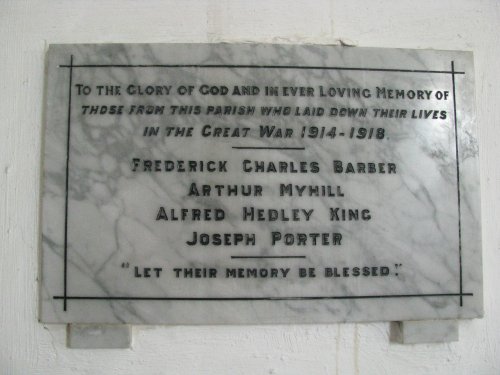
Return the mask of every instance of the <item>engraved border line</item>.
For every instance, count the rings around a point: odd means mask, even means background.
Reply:
[[[312,70],[333,70],[356,71],[385,72],[421,73],[446,74],[465,74],[465,72],[458,71],[436,70],[404,69],[378,68],[346,67],[340,67],[334,66],[330,67],[320,66],[315,66],[265,65],[237,65],[215,64],[100,64],[82,64],[80,65],[59,65],[58,68],[143,68],[238,68],[261,69],[283,69]]]
[[[68,211],[69,201],[68,197],[69,183],[69,172],[70,150],[71,119],[71,111],[72,89],[72,76],[73,56],[72,54],[70,59],[69,82],[68,108],[67,127],[68,125],[67,137],[66,171],[65,192],[65,213],[64,236],[64,261],[63,284],[63,291],[64,295],[63,310],[66,311],[67,309],[67,269],[68,251],[67,247],[68,241]]]
[[[404,298],[427,297],[440,297],[473,296],[473,293],[436,293],[434,294],[411,294],[389,295],[370,295],[348,296],[315,296],[293,297],[155,297],[117,296],[113,297],[99,296],[54,296],[54,300],[65,299],[63,298],[74,300],[133,300],[156,301],[263,301],[308,300],[331,300],[354,299]]]
[[[183,64],[104,64],[100,65],[94,64],[73,64],[73,56],[71,54],[70,65],[58,65],[59,68],[70,68],[68,111],[68,124],[66,170],[65,215],[64,256],[64,295],[52,297],[56,300],[63,299],[63,310],[67,311],[67,300],[147,300],[170,301],[254,301],[305,300],[328,300],[353,299],[400,298],[429,297],[460,297],[460,306],[463,306],[463,296],[473,296],[473,293],[463,293],[462,269],[461,238],[460,193],[460,185],[458,151],[458,128],[456,114],[455,75],[465,75],[465,71],[454,71],[454,61],[451,62],[451,71],[443,70],[427,70],[405,69],[346,67],[306,66],[253,65],[233,65],[219,64],[215,65]],[[115,68],[238,68],[261,69],[286,69],[309,70],[332,70],[355,71],[384,72],[451,74],[452,78],[456,150],[457,170],[458,210],[459,241],[460,293],[417,294],[383,295],[339,296],[282,297],[232,297],[224,298],[212,297],[200,298],[178,297],[124,297],[72,296],[67,296],[67,268],[68,206],[69,171],[70,139],[71,97],[72,73],[74,68]],[[259,147],[252,147],[252,149],[262,149]],[[290,149],[305,149],[303,148],[286,148]],[[236,149],[243,147],[232,147]]]
[[[461,220],[461,208],[460,185],[460,175],[459,158],[458,127],[457,118],[456,95],[456,90],[454,68],[454,61],[451,61],[452,81],[453,97],[454,119],[456,158],[457,189],[457,196],[458,218],[459,255],[459,282],[460,294],[462,293],[463,289],[462,260]],[[460,306],[463,306],[463,299],[461,295],[460,298]]]

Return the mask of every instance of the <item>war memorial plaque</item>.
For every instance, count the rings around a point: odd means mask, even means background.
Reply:
[[[467,318],[483,316],[478,151],[475,126],[473,57],[470,52],[336,47],[324,46],[199,44],[145,45],[51,45],[48,52],[43,175],[40,321],[58,323],[210,324],[217,323],[302,323]]]

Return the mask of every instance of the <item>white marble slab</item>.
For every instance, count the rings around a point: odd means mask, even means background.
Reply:
[[[41,321],[57,323],[216,324],[233,323],[295,323],[474,318],[483,315],[478,163],[478,147],[475,130],[473,57],[470,52],[332,47],[326,46],[196,44],[146,45],[51,45],[48,54],[42,217]],[[261,127],[272,127],[281,137],[261,135]],[[157,136],[143,136],[148,129],[159,127]],[[311,187],[319,186],[319,196],[309,196]],[[268,172],[254,171],[262,165]],[[210,237],[210,245],[199,244]]]

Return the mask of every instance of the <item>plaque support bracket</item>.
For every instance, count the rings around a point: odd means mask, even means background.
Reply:
[[[391,327],[390,331],[391,341],[396,343],[407,344],[438,343],[445,343],[458,341],[459,337],[459,325],[458,320],[422,320],[418,321],[411,321],[391,322]]]
[[[132,338],[132,329],[130,325],[120,324],[67,324],[67,347],[75,349],[126,349],[131,348]]]
[[[127,349],[131,348],[132,342],[132,326],[124,324],[67,324],[67,347],[74,349]],[[391,322],[390,331],[390,339],[392,343],[409,344],[440,343],[445,343],[458,341],[459,337],[459,324],[458,320],[421,320],[419,321],[405,321]]]

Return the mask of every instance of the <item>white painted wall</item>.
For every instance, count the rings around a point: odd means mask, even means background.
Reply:
[[[290,0],[194,1],[118,1],[88,0],[30,1],[0,0],[0,374],[406,374],[500,374],[500,234],[498,221],[500,213],[500,168],[496,165],[500,155],[500,126],[497,113],[500,106],[500,1],[439,0],[348,0],[294,1]],[[37,322],[37,278],[42,102],[44,63],[44,53],[47,43],[156,42],[208,42],[227,41],[336,43],[341,38],[364,46],[473,50],[475,55],[478,119],[482,168],[481,172],[485,301],[485,319],[461,322],[459,343],[407,346],[388,344],[389,323],[297,326],[143,327],[135,328],[135,343],[131,350],[70,350],[65,347],[65,326],[43,326]]]

